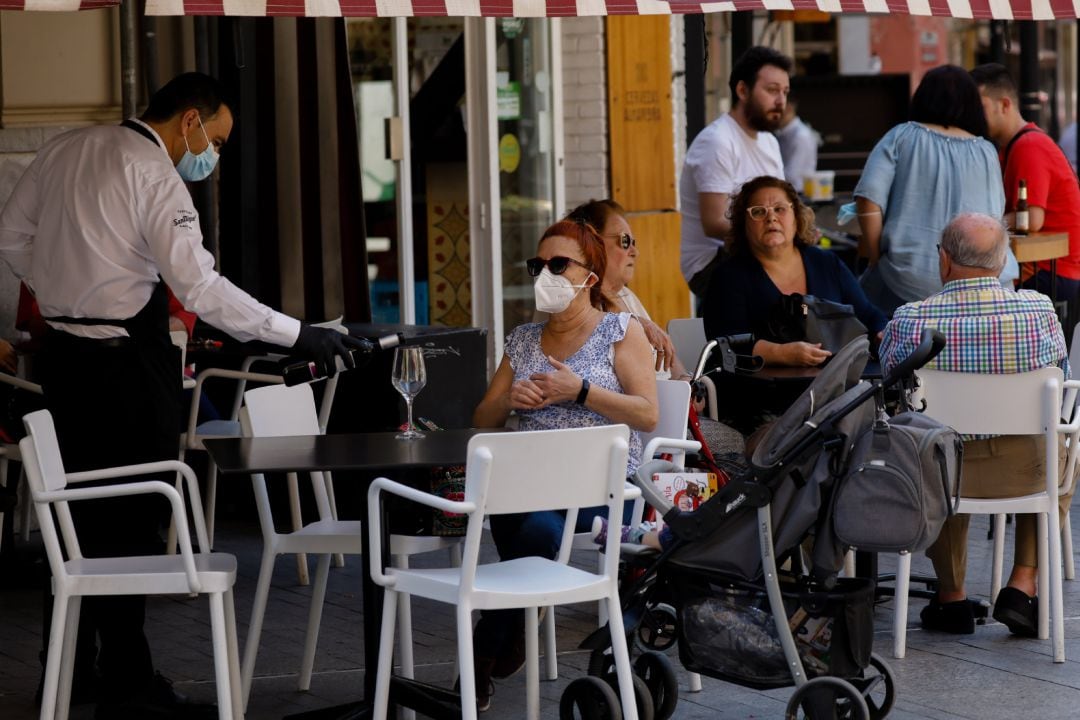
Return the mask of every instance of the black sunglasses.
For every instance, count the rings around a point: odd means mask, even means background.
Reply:
[[[636,246],[636,239],[628,233],[620,233],[618,234],[609,234],[605,237],[612,237],[617,239],[620,247],[624,250],[628,250],[632,246]]]
[[[537,277],[541,272],[546,265],[554,275],[560,275],[565,272],[570,263],[572,263],[591,271],[591,268],[575,259],[563,256],[555,256],[547,260],[539,257],[532,258],[525,261],[527,270],[530,276]]]

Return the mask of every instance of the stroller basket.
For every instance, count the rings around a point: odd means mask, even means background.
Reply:
[[[784,687],[793,684],[791,671],[786,662],[765,590],[742,583],[734,585],[698,574],[673,579],[676,585],[680,660],[687,670],[757,689]],[[797,582],[780,581],[788,621],[808,678],[829,675],[847,679],[859,677],[870,661],[873,637],[874,583],[870,580],[840,578],[832,591],[801,592]]]

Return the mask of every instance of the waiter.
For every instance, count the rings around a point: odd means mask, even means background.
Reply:
[[[363,347],[365,342],[330,330],[312,327],[263,305],[213,270],[213,258],[203,247],[198,215],[184,181],[199,182],[211,174],[234,123],[218,82],[205,74],[187,73],[174,78],[152,97],[144,115],[118,125],[83,128],[63,134],[46,143],[19,181],[0,216],[0,257],[31,287],[50,328],[36,361],[47,404],[54,418],[66,469],[70,472],[177,458],[179,452],[181,380],[179,351],[169,341],[166,283],[187,309],[241,341],[260,340],[295,350],[333,373],[335,354],[346,358],[349,346]],[[95,720],[142,717],[207,717],[210,707],[181,704],[165,680],[154,673],[143,625],[145,602],[142,596],[85,599],[76,662],[75,699],[99,701]],[[77,502],[71,508],[84,557],[160,554],[162,524],[168,521],[168,504],[159,495]],[[95,681],[95,631],[100,641]]]

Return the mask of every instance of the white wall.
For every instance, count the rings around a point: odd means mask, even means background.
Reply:
[[[565,177],[567,210],[591,199],[602,199],[610,196],[610,180],[608,150],[608,121],[604,19],[597,17],[565,18],[562,23],[563,106],[565,153]]]

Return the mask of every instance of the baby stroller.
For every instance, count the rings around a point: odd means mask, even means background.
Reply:
[[[734,478],[693,512],[681,512],[653,487],[652,473],[677,471],[670,463],[649,460],[634,477],[648,503],[662,515],[674,538],[661,553],[652,555],[643,573],[622,590],[625,631],[633,634],[658,600],[670,602],[677,614],[679,658],[687,670],[754,688],[797,686],[786,709],[786,717],[816,720],[875,720],[886,717],[895,699],[895,681],[885,661],[872,653],[874,580],[837,577],[846,549],[833,534],[830,496],[858,434],[873,425],[877,410],[876,398],[937,355],[944,346],[942,335],[927,331],[918,349],[883,380],[871,383],[859,380],[868,358],[868,341],[861,337],[837,353],[790,408],[768,430],[752,456],[749,470]],[[616,718],[593,692],[589,680],[599,681],[609,670],[603,661],[609,637],[606,627],[592,634],[581,646],[594,652],[590,670],[602,677],[581,679],[569,685],[563,697],[563,717]],[[808,535],[814,535],[809,570],[801,571],[801,545]],[[778,566],[790,558],[795,571],[779,571]],[[646,667],[635,667],[653,691]]]

